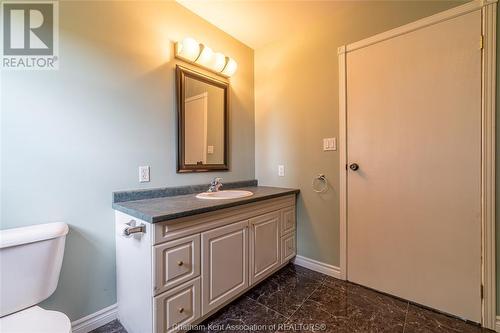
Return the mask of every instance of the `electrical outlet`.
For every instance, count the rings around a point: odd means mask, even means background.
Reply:
[[[282,177],[285,176],[285,169],[284,165],[278,165],[278,176]]]
[[[150,167],[148,166],[139,166],[139,182],[143,183],[144,182],[149,182],[150,180]]]
[[[337,150],[336,143],[336,138],[324,138],[323,141],[323,151],[335,151]]]
[[[214,147],[213,145],[209,145],[207,148],[207,154],[214,154]]]

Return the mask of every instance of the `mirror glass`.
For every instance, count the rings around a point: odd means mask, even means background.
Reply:
[[[192,71],[179,66],[177,73],[178,77],[179,101],[179,151],[178,172],[190,172],[218,170],[227,170],[227,96],[228,84],[213,78]]]

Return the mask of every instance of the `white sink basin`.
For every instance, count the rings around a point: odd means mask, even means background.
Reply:
[[[249,191],[243,190],[221,190],[223,191],[211,192],[204,192],[197,195],[196,196],[197,198],[202,199],[220,200],[231,199],[241,198],[251,196],[253,195],[253,193]]]

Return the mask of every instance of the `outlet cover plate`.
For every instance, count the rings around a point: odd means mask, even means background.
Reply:
[[[145,182],[149,182],[150,180],[150,167],[148,166],[139,166],[139,182],[143,183]]]

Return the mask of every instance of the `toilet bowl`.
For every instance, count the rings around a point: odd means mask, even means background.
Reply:
[[[63,313],[55,311],[45,310],[38,306],[33,306],[23,310],[0,318],[0,332],[4,333],[71,333],[71,324],[69,318]]]
[[[5,333],[71,333],[71,324],[69,318],[63,313],[55,311],[46,310],[36,305],[46,299],[56,290],[63,258],[65,241],[69,228],[65,223],[49,223],[26,227],[10,229],[0,231],[0,332]]]

